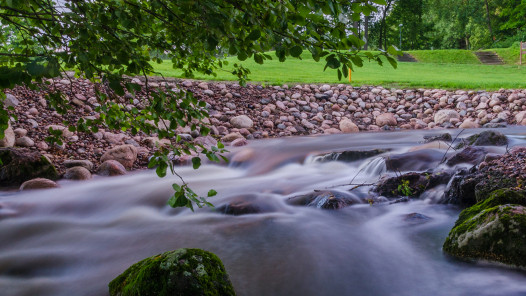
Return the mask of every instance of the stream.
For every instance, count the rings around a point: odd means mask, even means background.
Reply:
[[[230,148],[234,160],[228,165],[205,164],[198,171],[184,166],[177,170],[197,193],[204,195],[212,188],[218,192],[218,196],[208,199],[218,208],[230,202],[241,200],[256,204],[262,213],[236,216],[223,214],[214,209],[171,209],[165,204],[172,191],[171,184],[179,180],[174,175],[159,179],[153,171],[134,172],[126,176],[109,178],[97,177],[90,181],[78,182],[60,181],[61,188],[39,191],[0,193],[0,295],[32,296],[37,295],[108,295],[108,283],[135,262],[160,253],[181,248],[200,248],[217,254],[222,260],[238,295],[526,295],[526,272],[483,262],[461,262],[444,254],[440,248],[461,211],[457,206],[437,204],[446,186],[427,193],[421,199],[393,204],[387,202],[370,205],[366,200],[371,187],[361,186],[351,191],[360,202],[340,210],[329,210],[287,204],[288,198],[318,190],[333,188],[347,190],[357,186],[351,184],[375,183],[386,172],[385,161],[377,156],[353,162],[318,162],[316,155],[334,151],[388,149],[393,154],[406,152],[422,145],[423,136],[450,132],[454,138],[459,130],[443,130],[355,134],[285,138],[254,141],[248,147]],[[498,130],[508,136],[512,145],[526,145],[526,129],[515,127]],[[445,146],[421,151],[435,155],[452,154]],[[479,133],[481,129],[464,131],[461,136]],[[491,149],[504,154],[505,147]],[[422,219],[412,219],[417,212]]]

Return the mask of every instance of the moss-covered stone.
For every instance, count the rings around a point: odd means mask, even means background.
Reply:
[[[36,178],[44,178],[52,180],[58,179],[58,174],[56,169],[49,160],[38,152],[33,152],[27,149],[19,148],[2,148],[0,151],[0,159],[2,163],[0,167],[0,186],[17,186],[28,180]]]
[[[519,267],[526,267],[526,191],[517,191],[509,189],[495,191],[486,199],[463,211],[448,236],[443,246],[444,251],[454,256],[465,259],[482,259],[506,264]]]
[[[456,147],[457,149],[468,145],[479,146],[503,146],[508,144],[508,140],[506,136],[499,132],[488,130],[471,136],[465,139]]]
[[[112,281],[109,285],[110,296],[162,296],[183,295],[187,296],[200,295],[235,295],[234,290],[224,267],[220,259],[212,253],[198,249],[181,249],[164,253],[143,260],[133,265]]]

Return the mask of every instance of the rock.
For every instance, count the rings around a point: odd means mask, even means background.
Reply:
[[[352,133],[359,132],[359,129],[357,125],[349,119],[345,118],[346,119],[342,119],[339,124],[340,130],[344,133]]]
[[[94,165],[91,161],[87,160],[64,160],[63,164],[66,168],[79,167],[83,167],[90,171],[93,169]]]
[[[109,292],[110,296],[130,296],[153,295],[163,296],[178,295],[236,295],[228,275],[220,259],[212,253],[204,251],[200,249],[179,249],[174,251],[168,252],[147,258],[133,265],[109,283]]]
[[[428,222],[433,219],[431,217],[418,213],[411,213],[406,215],[405,215],[403,220],[411,224],[420,224]]]
[[[18,137],[18,138],[26,136],[28,131],[26,129],[20,128],[16,128],[14,131],[16,137]]]
[[[132,145],[126,144],[128,145],[121,145],[113,148],[109,150],[104,153],[100,160],[101,162],[105,162],[107,160],[115,160],[121,163],[128,170],[132,169],[134,163],[137,158],[137,148]]]
[[[448,109],[443,109],[435,113],[434,118],[434,122],[439,125],[451,121],[451,119],[460,119],[460,116],[458,112],[454,110]]]
[[[471,136],[466,139],[464,145],[483,146],[504,146],[508,144],[508,140],[506,136],[498,132],[494,131],[484,131],[484,132],[477,134]]]
[[[128,172],[126,172],[126,168],[119,162],[115,160],[105,160],[99,167],[97,171],[97,174],[101,176],[115,176],[124,175]]]
[[[384,177],[379,181],[374,189],[378,194],[387,197],[396,197],[405,196],[417,198],[427,190],[442,184],[447,184],[452,176],[452,172],[446,171],[439,171],[441,172],[429,173],[421,173],[411,172],[399,176],[389,177]]]
[[[388,152],[388,150],[380,149],[372,149],[374,150],[355,151],[351,151],[335,152],[319,155],[313,159],[317,162],[325,162],[334,161],[351,162],[366,159],[380,154]]]
[[[392,171],[422,171],[436,168],[443,159],[444,157],[444,151],[439,150],[435,149],[421,149],[423,150],[411,151],[406,153],[396,154],[392,154],[384,156],[386,166],[387,170]]]
[[[311,193],[305,195],[295,196],[288,199],[286,203],[297,206],[304,206],[313,207],[321,209],[335,210],[344,208],[353,204],[359,204],[363,202],[360,199],[349,192],[345,192],[336,190],[329,190],[325,191],[315,191]]]
[[[397,121],[393,113],[383,113],[376,117],[376,125],[380,126],[381,127],[386,125],[389,126],[395,126],[397,125]]]
[[[468,163],[474,165],[481,163],[484,159],[487,153],[486,149],[479,147],[469,146],[457,153],[447,160],[447,165],[452,166],[462,163]]]
[[[5,94],[6,96],[6,100],[5,98],[4,105],[7,107],[14,107],[18,106],[20,102],[19,101],[14,95],[10,94]]]
[[[171,143],[169,139],[160,139],[157,137],[145,137],[143,141],[145,145],[151,148],[157,147],[157,146],[161,147],[163,146],[167,147],[171,145]]]
[[[64,126],[58,125],[48,125],[47,127],[46,125],[46,130],[60,131],[62,132],[62,136],[66,138],[70,137],[74,135],[74,133],[68,130],[69,129]]]
[[[253,122],[248,116],[244,115],[239,115],[241,116],[237,116],[230,119],[230,124],[235,128],[249,128],[253,127]]]
[[[241,196],[238,196],[234,198],[227,203],[219,206],[216,209],[217,212],[222,213],[228,215],[232,215],[237,216],[242,215],[264,213],[275,212],[278,206],[272,203],[273,199],[258,195],[245,195]]]
[[[521,111],[515,116],[516,124],[519,125],[526,125],[526,111]]]
[[[526,213],[526,191],[496,190],[488,198],[461,212],[458,219],[443,245],[443,250],[448,254],[465,259],[481,259],[489,261],[502,263],[516,267],[526,267]]]
[[[459,127],[459,128],[464,129],[478,128],[481,126],[473,120],[474,119],[468,118],[466,119],[465,119]]]
[[[127,136],[124,134],[117,133],[119,134],[109,132],[105,132],[103,135],[104,140],[111,144],[123,144],[124,142],[124,140]]]
[[[15,144],[15,134],[12,128],[9,126],[4,132],[4,138],[0,140],[0,147],[13,147]]]
[[[85,168],[80,166],[75,166],[77,167],[72,167],[67,169],[64,175],[65,180],[66,179],[73,180],[87,180],[92,178],[91,174],[89,170]]]
[[[0,168],[0,186],[6,186],[19,185],[25,181],[37,178],[45,178],[53,180],[58,179],[58,174],[54,166],[50,163],[48,159],[37,152],[32,152],[23,148],[0,148],[0,159],[3,164]]]
[[[334,128],[329,128],[324,130],[324,134],[339,134],[343,133],[338,129]]]
[[[248,141],[244,138],[238,138],[233,141],[232,141],[230,145],[236,147],[244,146],[248,144]]]
[[[51,180],[44,178],[36,178],[23,182],[19,189],[20,191],[26,190],[47,189],[54,188],[58,188],[59,186],[57,183]]]
[[[16,139],[15,144],[16,146],[25,147],[32,147],[35,145],[34,141],[30,138],[26,136],[23,136],[23,137]]]
[[[221,141],[226,143],[231,142],[237,139],[244,138],[239,132],[235,132],[228,134],[222,137],[221,140]]]
[[[428,135],[424,136],[424,143],[428,143],[436,141],[452,142],[452,138],[451,134],[447,133],[444,133],[437,136],[432,136]]]

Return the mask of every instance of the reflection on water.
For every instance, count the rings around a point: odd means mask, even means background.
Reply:
[[[357,204],[342,210],[332,211],[287,205],[287,198],[316,190],[325,190],[336,185],[370,183],[376,181],[385,171],[385,161],[377,157],[349,163],[311,161],[313,155],[334,151],[387,148],[393,153],[402,153],[417,145],[425,133],[413,131],[409,133],[380,133],[280,139],[255,142],[232,153],[246,153],[229,167],[206,165],[197,171],[181,167],[180,172],[196,191],[203,194],[212,187],[220,193],[210,200],[218,207],[232,201],[245,200],[258,204],[265,213],[237,216],[223,215],[212,209],[200,209],[193,213],[186,209],[171,209],[165,205],[174,178],[159,179],[150,171],[136,173],[126,177],[103,178],[81,183],[63,183],[61,189],[26,193],[8,192],[0,198],[0,295],[106,295],[108,282],[135,262],[149,256],[183,247],[206,249],[215,253],[224,261],[238,295],[526,295],[526,273],[490,265],[458,262],[443,255],[441,246],[460,210],[454,207],[434,204],[441,191],[430,192],[421,200],[389,205]],[[524,143],[524,130],[510,129],[505,132],[512,136],[512,144]],[[359,197],[367,196],[369,188],[364,186],[352,191]],[[341,190],[354,186],[336,187]]]

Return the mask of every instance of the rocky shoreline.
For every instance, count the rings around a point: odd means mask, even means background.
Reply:
[[[244,146],[248,140],[274,137],[346,133],[387,130],[496,127],[503,127],[510,124],[526,125],[526,90],[501,90],[493,92],[460,90],[456,91],[421,89],[385,89],[381,87],[354,87],[348,84],[328,85],[265,86],[253,84],[242,87],[236,83],[221,83],[170,79],[166,80],[154,79],[148,83],[154,88],[192,91],[197,98],[206,102],[211,117],[205,121],[211,126],[211,136],[201,137],[198,131],[192,131],[188,128],[178,128],[177,133],[182,139],[212,146],[220,140],[227,145]],[[50,87],[61,91],[72,108],[65,116],[58,114],[46,101],[46,90],[36,91],[23,87],[17,87],[7,92],[5,104],[14,108],[12,124],[6,132],[6,138],[0,142],[0,147],[22,147],[46,156],[57,167],[59,176],[68,177],[66,170],[81,163],[84,168],[93,172],[102,165],[104,157],[111,150],[128,151],[126,169],[145,169],[149,158],[156,149],[156,144],[167,140],[160,140],[154,135],[139,134],[135,136],[127,132],[107,130],[100,126],[97,133],[70,132],[64,122],[77,122],[79,118],[90,119],[99,118],[100,114],[95,110],[98,105],[93,84],[85,79],[49,79]],[[134,95],[128,93],[122,97],[118,97],[114,100],[128,110],[135,107],[140,109],[146,94],[142,91]],[[50,129],[62,132],[64,145],[51,145],[44,140],[50,135]],[[76,172],[81,174],[78,179],[89,178],[86,172]],[[133,82],[144,85],[142,79],[134,78]],[[173,145],[176,139],[169,139]],[[107,156],[105,160],[116,159]]]

